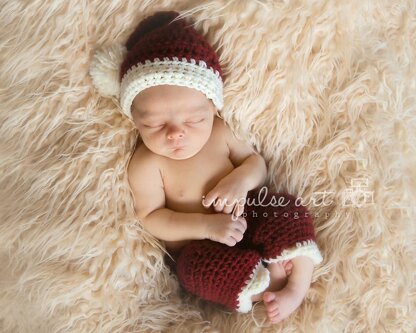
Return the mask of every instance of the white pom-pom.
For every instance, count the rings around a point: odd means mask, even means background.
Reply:
[[[109,97],[112,96],[119,97],[120,91],[120,85],[119,76],[121,64],[122,63],[127,52],[126,47],[120,44],[115,44],[97,50],[92,60],[90,67],[90,74],[94,85],[98,91],[103,96]]]

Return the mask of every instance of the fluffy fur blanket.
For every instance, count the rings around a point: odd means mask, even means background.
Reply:
[[[0,217],[0,332],[309,332],[412,332],[414,328],[415,298],[415,257],[416,119],[416,1],[371,0],[331,1],[320,0],[254,1],[233,0],[183,1],[51,1],[2,1],[0,7],[1,184]],[[177,10],[193,19],[198,30],[205,34],[219,54],[226,77],[224,118],[240,137],[252,143],[268,162],[268,185],[275,190],[283,190],[302,197],[314,215],[318,242],[325,260],[315,271],[312,286],[300,308],[283,323],[272,326],[267,323],[263,305],[259,303],[250,314],[229,314],[183,293],[163,262],[163,250],[157,241],[145,233],[136,217],[125,171],[138,135],[132,124],[121,116],[114,101],[99,97],[87,72],[93,53],[98,47],[125,40],[140,19],[160,9]]]

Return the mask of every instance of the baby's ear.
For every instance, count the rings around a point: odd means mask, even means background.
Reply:
[[[214,114],[215,115],[219,116],[219,112],[217,108],[211,99],[209,99],[209,103],[210,107]]]
[[[219,110],[214,106],[213,107],[214,115],[222,119],[222,117]]]
[[[136,107],[135,106],[134,101],[131,106],[131,109],[130,110],[133,117],[133,113],[137,113],[138,112]]]

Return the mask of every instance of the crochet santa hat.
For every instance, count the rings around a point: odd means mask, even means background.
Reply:
[[[223,108],[223,76],[217,55],[209,43],[190,25],[183,19],[179,17],[179,13],[172,11],[162,11],[144,19],[138,26],[128,39],[125,45],[114,45],[98,50],[94,56],[90,69],[90,74],[94,85],[101,95],[109,97],[114,96],[119,100],[122,111],[127,117],[131,118],[131,106],[134,99],[140,92],[149,87],[168,84],[193,88],[205,94],[207,98],[211,99],[218,110]]]

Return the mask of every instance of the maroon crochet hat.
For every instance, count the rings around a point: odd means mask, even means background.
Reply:
[[[114,46],[97,52],[93,60],[90,71],[94,84],[102,95],[115,96],[120,99],[120,104],[124,114],[131,118],[131,105],[135,97],[143,90],[153,86],[166,84],[183,86],[196,89],[205,94],[207,98],[212,100],[217,109],[221,110],[223,106],[223,76],[217,55],[211,45],[189,24],[176,11],[162,11],[143,19],[128,39],[125,46],[118,48]]]

